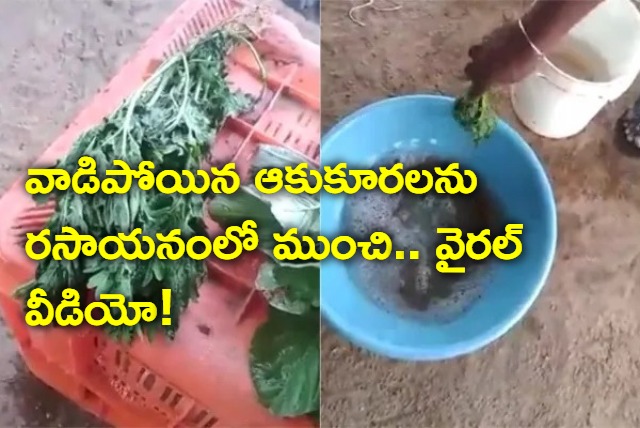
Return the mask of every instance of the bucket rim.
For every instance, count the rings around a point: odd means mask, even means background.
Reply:
[[[546,54],[542,53],[541,58],[543,63],[553,69],[553,70],[564,78],[573,83],[577,83],[595,89],[601,89],[625,83],[629,76],[625,74],[621,74],[607,81],[591,81],[577,78],[561,69],[550,60]],[[640,2],[629,0],[619,0],[625,4],[628,8],[628,13],[634,15],[640,23]],[[638,54],[634,62],[638,64],[636,68],[640,67],[640,54]],[[570,32],[566,37],[571,37]],[[601,7],[605,2],[597,7]]]
[[[581,85],[595,89],[600,89],[609,88],[612,86],[616,86],[626,82],[631,77],[627,74],[621,74],[609,80],[603,81],[593,81],[581,79],[571,75],[554,64],[546,55],[542,55],[541,59],[544,64],[552,69],[553,71],[572,83],[577,83]],[[551,78],[551,76],[547,76],[542,70],[537,70],[546,77]],[[637,61],[640,62],[640,55]],[[562,88],[564,90],[568,89]]]

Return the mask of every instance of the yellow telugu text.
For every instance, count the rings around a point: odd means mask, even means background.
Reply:
[[[81,255],[89,257],[99,254],[105,260],[115,260],[121,258],[128,260],[149,260],[155,255],[160,259],[176,260],[186,256],[200,261],[212,255],[223,260],[232,260],[240,256],[243,251],[252,251],[257,249],[259,243],[255,221],[247,220],[240,226],[227,227],[224,235],[217,236],[212,241],[202,236],[191,237],[186,243],[180,238],[180,229],[175,229],[166,235],[158,233],[155,240],[150,236],[142,235],[142,230],[138,227],[128,234],[120,233],[116,236],[108,236],[98,241],[92,235],[81,235],[73,227],[63,226],[61,234],[54,235],[52,244],[50,229],[45,229],[38,234],[28,233],[24,251],[33,260],[41,260],[51,255],[54,260],[75,260]],[[274,257],[282,261],[311,260],[319,261],[331,256],[339,260],[347,260],[355,256],[359,249],[366,260],[384,260],[390,257],[392,250],[391,238],[383,232],[372,233],[369,241],[359,242],[348,236],[340,236],[332,240],[322,236],[315,237],[305,236],[299,237],[297,228],[292,228],[283,234],[277,233],[272,234],[276,243],[273,251]],[[34,248],[35,244],[40,244],[39,253]],[[134,244],[129,246],[133,250],[127,251],[127,243]],[[193,247],[197,244],[201,244],[198,250]],[[322,248],[319,252],[317,243]],[[303,250],[304,243],[307,249]]]
[[[125,303],[125,297],[120,294],[102,294],[99,300],[107,300],[110,304],[100,301],[96,301],[88,304],[83,311],[80,307],[80,296],[77,290],[69,288],[62,292],[63,301],[54,308],[53,304],[47,299],[47,292],[39,288],[31,291],[27,306],[30,310],[25,315],[26,324],[32,327],[51,325],[54,321],[58,325],[64,327],[71,326],[75,327],[81,325],[83,322],[92,326],[100,326],[107,324],[114,326],[134,326],[142,322],[150,323],[158,317],[158,308],[153,302],[131,302]],[[171,289],[163,289],[163,314],[168,316],[171,297]],[[117,319],[112,316],[111,308],[118,308],[121,316]],[[170,325],[171,321],[169,317],[163,318],[162,325]],[[46,308],[46,315],[43,315],[42,307]]]
[[[185,169],[180,173],[174,170],[164,170],[155,175],[152,170],[156,167],[152,161],[144,161],[139,164],[137,169],[131,169],[127,163],[121,160],[114,160],[112,164],[120,169],[106,170],[106,177],[102,181],[97,175],[95,158],[84,156],[78,160],[78,169],[72,176],[65,169],[28,169],[29,178],[25,184],[26,191],[30,194],[49,194],[55,189],[59,191],[65,191],[70,188],[77,194],[95,194],[101,191],[106,194],[124,194],[130,191],[135,177],[141,190],[148,191],[155,187],[163,194],[171,194],[175,193],[186,194],[192,193],[203,194],[208,192],[230,194],[236,192],[240,186],[240,179],[235,170],[235,163],[230,163],[219,169],[211,166],[210,171],[199,170],[194,173]],[[186,186],[182,184],[188,182]]]
[[[223,260],[231,260],[237,258],[244,251],[254,251],[258,246],[257,224],[252,220],[245,220],[241,226],[231,226],[226,229],[224,235],[217,236],[212,240],[204,236],[194,236],[186,242],[180,237],[181,231],[177,228],[166,234],[156,233],[155,240],[150,236],[142,235],[142,230],[138,227],[128,234],[120,233],[116,236],[108,236],[98,241],[92,235],[81,235],[74,228],[66,226],[62,228],[62,233],[55,236],[53,245],[50,238],[51,232],[48,228],[36,234],[27,232],[27,241],[25,245],[26,254],[32,259],[38,261],[52,255],[54,260],[76,260],[81,254],[88,257],[98,254],[106,260],[114,260],[121,258],[128,260],[148,260],[155,256],[161,259],[178,260],[186,255],[194,260],[202,260],[212,255]],[[43,250],[37,253],[34,249],[34,244],[40,244]],[[132,247],[133,251],[128,251],[126,247]]]
[[[405,172],[402,162],[389,167],[381,167],[376,170],[347,170],[346,163],[324,167],[324,174],[312,168],[305,162],[294,167],[286,166],[284,170],[277,168],[260,169],[255,178],[255,187],[264,194],[274,194],[283,189],[292,194],[316,194],[323,190],[331,194],[354,194],[359,191],[379,189],[386,194],[395,194],[405,189],[414,194],[424,194],[432,190],[441,194],[471,194],[477,187],[477,177],[472,170],[459,171],[460,163],[453,163],[445,168],[435,167],[436,178],[430,171],[413,169]],[[113,166],[118,168],[106,170],[104,179],[98,178],[96,161],[92,157],[84,156],[78,160],[78,170],[72,175],[66,170],[49,168],[29,169],[25,189],[30,194],[49,194],[55,190],[64,191],[71,189],[77,194],[95,194],[101,191],[105,194],[124,194],[130,191],[135,178],[140,190],[147,191],[153,188],[164,194],[203,194],[209,192],[231,194],[239,189],[241,182],[234,163],[230,163],[221,168],[211,167],[210,170],[187,171],[164,170],[155,175],[153,171],[155,164],[150,161],[142,161],[135,170],[122,160],[113,160]],[[469,186],[465,185],[464,175],[469,178]]]
[[[350,259],[360,251],[363,258],[367,260],[386,260],[392,255],[392,240],[385,232],[375,232],[370,235],[369,241],[357,242],[354,238],[347,236],[338,236],[332,240],[321,235],[316,237],[304,236],[299,237],[297,228],[291,228],[285,234],[273,233],[274,239],[277,243],[273,250],[273,254],[276,259],[283,261],[290,261],[299,260],[306,261],[310,260],[319,261],[331,256],[342,261]]]
[[[256,223],[252,220],[247,220],[240,226],[227,227],[224,234],[211,239],[203,236],[192,237],[185,243],[178,228],[165,235],[158,233],[155,241],[151,236],[141,235],[141,228],[136,228],[130,234],[120,233],[116,236],[108,236],[98,241],[92,236],[79,234],[74,228],[66,226],[62,228],[62,233],[55,235],[54,243],[50,242],[50,229],[45,229],[38,234],[28,233],[25,251],[30,258],[37,261],[52,255],[54,260],[74,260],[82,255],[89,257],[99,254],[103,259],[150,260],[154,255],[161,259],[177,260],[185,256],[197,260],[202,260],[212,255],[222,260],[232,260],[240,256],[243,251],[257,250],[259,242]],[[272,255],[280,261],[319,261],[331,257],[342,261],[349,260],[359,253],[366,260],[385,260],[391,257],[394,248],[390,236],[383,232],[372,232],[368,241],[358,241],[348,236],[339,236],[331,240],[324,236],[298,236],[298,228],[293,228],[284,233],[273,233],[275,244]],[[492,254],[504,261],[516,259],[522,252],[522,243],[516,235],[522,235],[523,224],[510,224],[505,227],[505,235],[490,240],[490,230],[486,229],[477,234],[467,233],[467,241],[462,241],[462,231],[457,228],[438,228],[436,233],[448,235],[446,241],[457,245],[457,251],[447,242],[436,247],[437,271],[444,273],[465,273],[465,267],[449,267],[448,260],[458,261],[465,255],[474,260],[483,260]],[[511,241],[516,248],[510,253],[504,253]],[[404,257],[404,251],[395,252],[396,259]],[[34,249],[34,244],[40,244],[42,250],[38,253]],[[411,251],[411,259],[418,258],[417,251]],[[476,251],[475,245],[482,245],[482,251]]]
[[[380,166],[379,172],[372,170],[347,170],[347,164],[343,162],[333,167],[324,166],[324,174],[314,169],[310,169],[307,163],[301,163],[295,167],[287,166],[283,170],[278,168],[263,169],[256,174],[254,182],[256,189],[265,194],[274,194],[283,189],[292,194],[316,194],[322,190],[331,194],[354,194],[362,190],[370,191],[378,188],[386,194],[396,194],[405,188],[413,194],[424,194],[434,189],[439,194],[471,194],[477,187],[477,178],[474,172],[470,170],[458,171],[460,163],[452,163],[446,168],[435,167],[437,178],[428,170],[410,170],[403,174],[403,163],[397,163],[389,168]],[[469,186],[465,186],[464,176],[468,177],[470,182]]]
[[[466,245],[462,238],[462,231],[458,228],[438,228],[436,233],[443,234],[447,234],[446,241],[457,244],[457,252],[451,245],[444,243],[440,245],[436,248],[436,256],[439,261],[436,264],[436,269],[442,273],[465,273],[465,267],[449,267],[449,260],[456,261],[461,259],[465,254],[470,258],[477,261],[485,259],[493,253],[498,259],[506,261],[512,260],[521,255],[523,249],[521,241],[516,235],[521,235],[523,231],[523,224],[510,224],[505,227],[505,236],[497,236],[491,243],[490,236],[490,229],[485,229],[477,234],[471,233],[467,233],[467,240]],[[513,253],[504,253],[508,246],[511,241],[515,247]],[[482,245],[482,251],[479,252],[475,251],[474,245]]]

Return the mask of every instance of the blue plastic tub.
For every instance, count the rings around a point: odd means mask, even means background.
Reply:
[[[457,317],[447,322],[423,322],[394,314],[373,302],[351,279],[347,271],[347,263],[330,258],[321,263],[321,307],[324,318],[353,343],[376,353],[392,358],[408,360],[435,360],[451,358],[472,352],[492,342],[507,332],[527,312],[545,284],[554,259],[557,235],[556,208],[550,182],[540,162],[531,148],[511,127],[501,121],[492,137],[476,147],[467,133],[457,124],[452,115],[453,98],[430,95],[415,95],[388,99],[370,105],[343,119],[322,140],[321,163],[329,166],[345,161],[351,167],[371,167],[383,154],[414,145],[412,150],[460,161],[464,166],[473,170],[492,195],[507,218],[512,222],[524,224],[522,256],[512,261],[492,261],[490,283],[483,284],[483,296]],[[343,233],[341,225],[346,195],[333,195],[324,192],[321,196],[321,231],[324,236],[333,236]]]

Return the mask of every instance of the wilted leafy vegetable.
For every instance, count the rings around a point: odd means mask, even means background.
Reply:
[[[474,143],[478,144],[490,136],[496,128],[497,122],[497,116],[491,105],[489,95],[486,93],[476,97],[473,97],[467,94],[457,99],[454,106],[454,117],[461,125],[465,129],[472,134]]]
[[[261,267],[255,287],[262,292],[271,305],[269,319],[258,329],[253,338],[250,353],[250,370],[255,388],[262,403],[275,414],[281,416],[317,415],[319,407],[319,378],[320,368],[319,345],[320,322],[319,309],[319,266],[318,262],[284,263],[273,258],[272,251],[275,243],[272,238],[273,233],[282,233],[293,227],[297,227],[299,235],[313,236],[319,234],[319,201],[317,195],[294,195],[283,191],[271,196],[259,192],[251,185],[246,185],[232,195],[217,195],[210,204],[209,211],[213,219],[223,226],[238,225],[249,218],[257,222],[261,250],[270,257]],[[294,166],[304,161],[296,153],[284,148],[261,145],[254,160],[252,171],[262,168],[283,168],[287,165]]]
[[[91,155],[96,161],[98,178],[105,179],[105,169],[112,169],[112,160],[124,160],[134,169],[143,160],[154,161],[156,174],[164,170],[188,170],[193,173],[200,168],[210,150],[211,141],[228,116],[236,114],[251,104],[247,96],[232,92],[226,81],[225,57],[238,38],[227,31],[220,30],[207,35],[186,51],[177,54],[162,64],[143,86],[98,125],[81,135],[68,154],[55,165],[73,174],[76,170],[78,158]],[[205,274],[204,262],[185,257],[176,261],[154,257],[147,261],[118,259],[107,261],[98,256],[82,257],[74,261],[45,259],[38,263],[35,279],[16,293],[25,301],[33,288],[43,288],[54,304],[61,301],[61,292],[67,288],[75,288],[84,296],[92,289],[97,297],[106,293],[118,293],[124,295],[127,301],[151,301],[161,307],[162,288],[172,288],[171,325],[164,327],[170,338],[178,328],[180,315],[191,301],[198,296],[198,288]],[[61,233],[62,226],[71,226],[82,234],[91,234],[97,239],[123,232],[128,233],[139,226],[145,235],[168,234],[172,229],[179,228],[185,241],[193,236],[206,234],[203,218],[206,195],[182,194],[163,195],[156,189],[144,192],[134,185],[129,193],[108,195],[100,192],[94,195],[59,192],[53,195],[57,202],[55,212],[47,224],[53,235]],[[135,327],[106,327],[114,337],[130,340],[136,330],[148,333],[161,326],[161,316],[157,323],[139,325]],[[120,318],[119,310],[114,309],[113,317]]]

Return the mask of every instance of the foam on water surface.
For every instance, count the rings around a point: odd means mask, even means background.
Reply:
[[[442,274],[436,271],[435,249],[444,237],[435,233],[438,227],[459,227],[465,232],[477,232],[485,228],[493,228],[496,218],[484,192],[480,188],[471,195],[454,196],[437,194],[432,191],[424,195],[415,195],[405,192],[393,195],[387,195],[378,190],[361,192],[347,197],[344,213],[343,233],[364,240],[377,231],[383,231],[391,236],[394,246],[393,257],[396,250],[405,250],[406,260],[368,261],[359,256],[349,261],[349,274],[368,296],[385,309],[416,320],[444,322],[452,320],[471,305],[482,293],[481,284],[486,282],[486,276],[490,274],[490,263],[463,262],[467,269],[466,274]],[[418,153],[409,153],[391,157],[385,156],[383,161],[377,162],[376,166],[390,166],[398,162],[403,163],[406,172],[410,168],[433,170],[434,165],[442,167],[451,163]],[[408,259],[409,250],[417,250],[421,253],[418,261]]]

